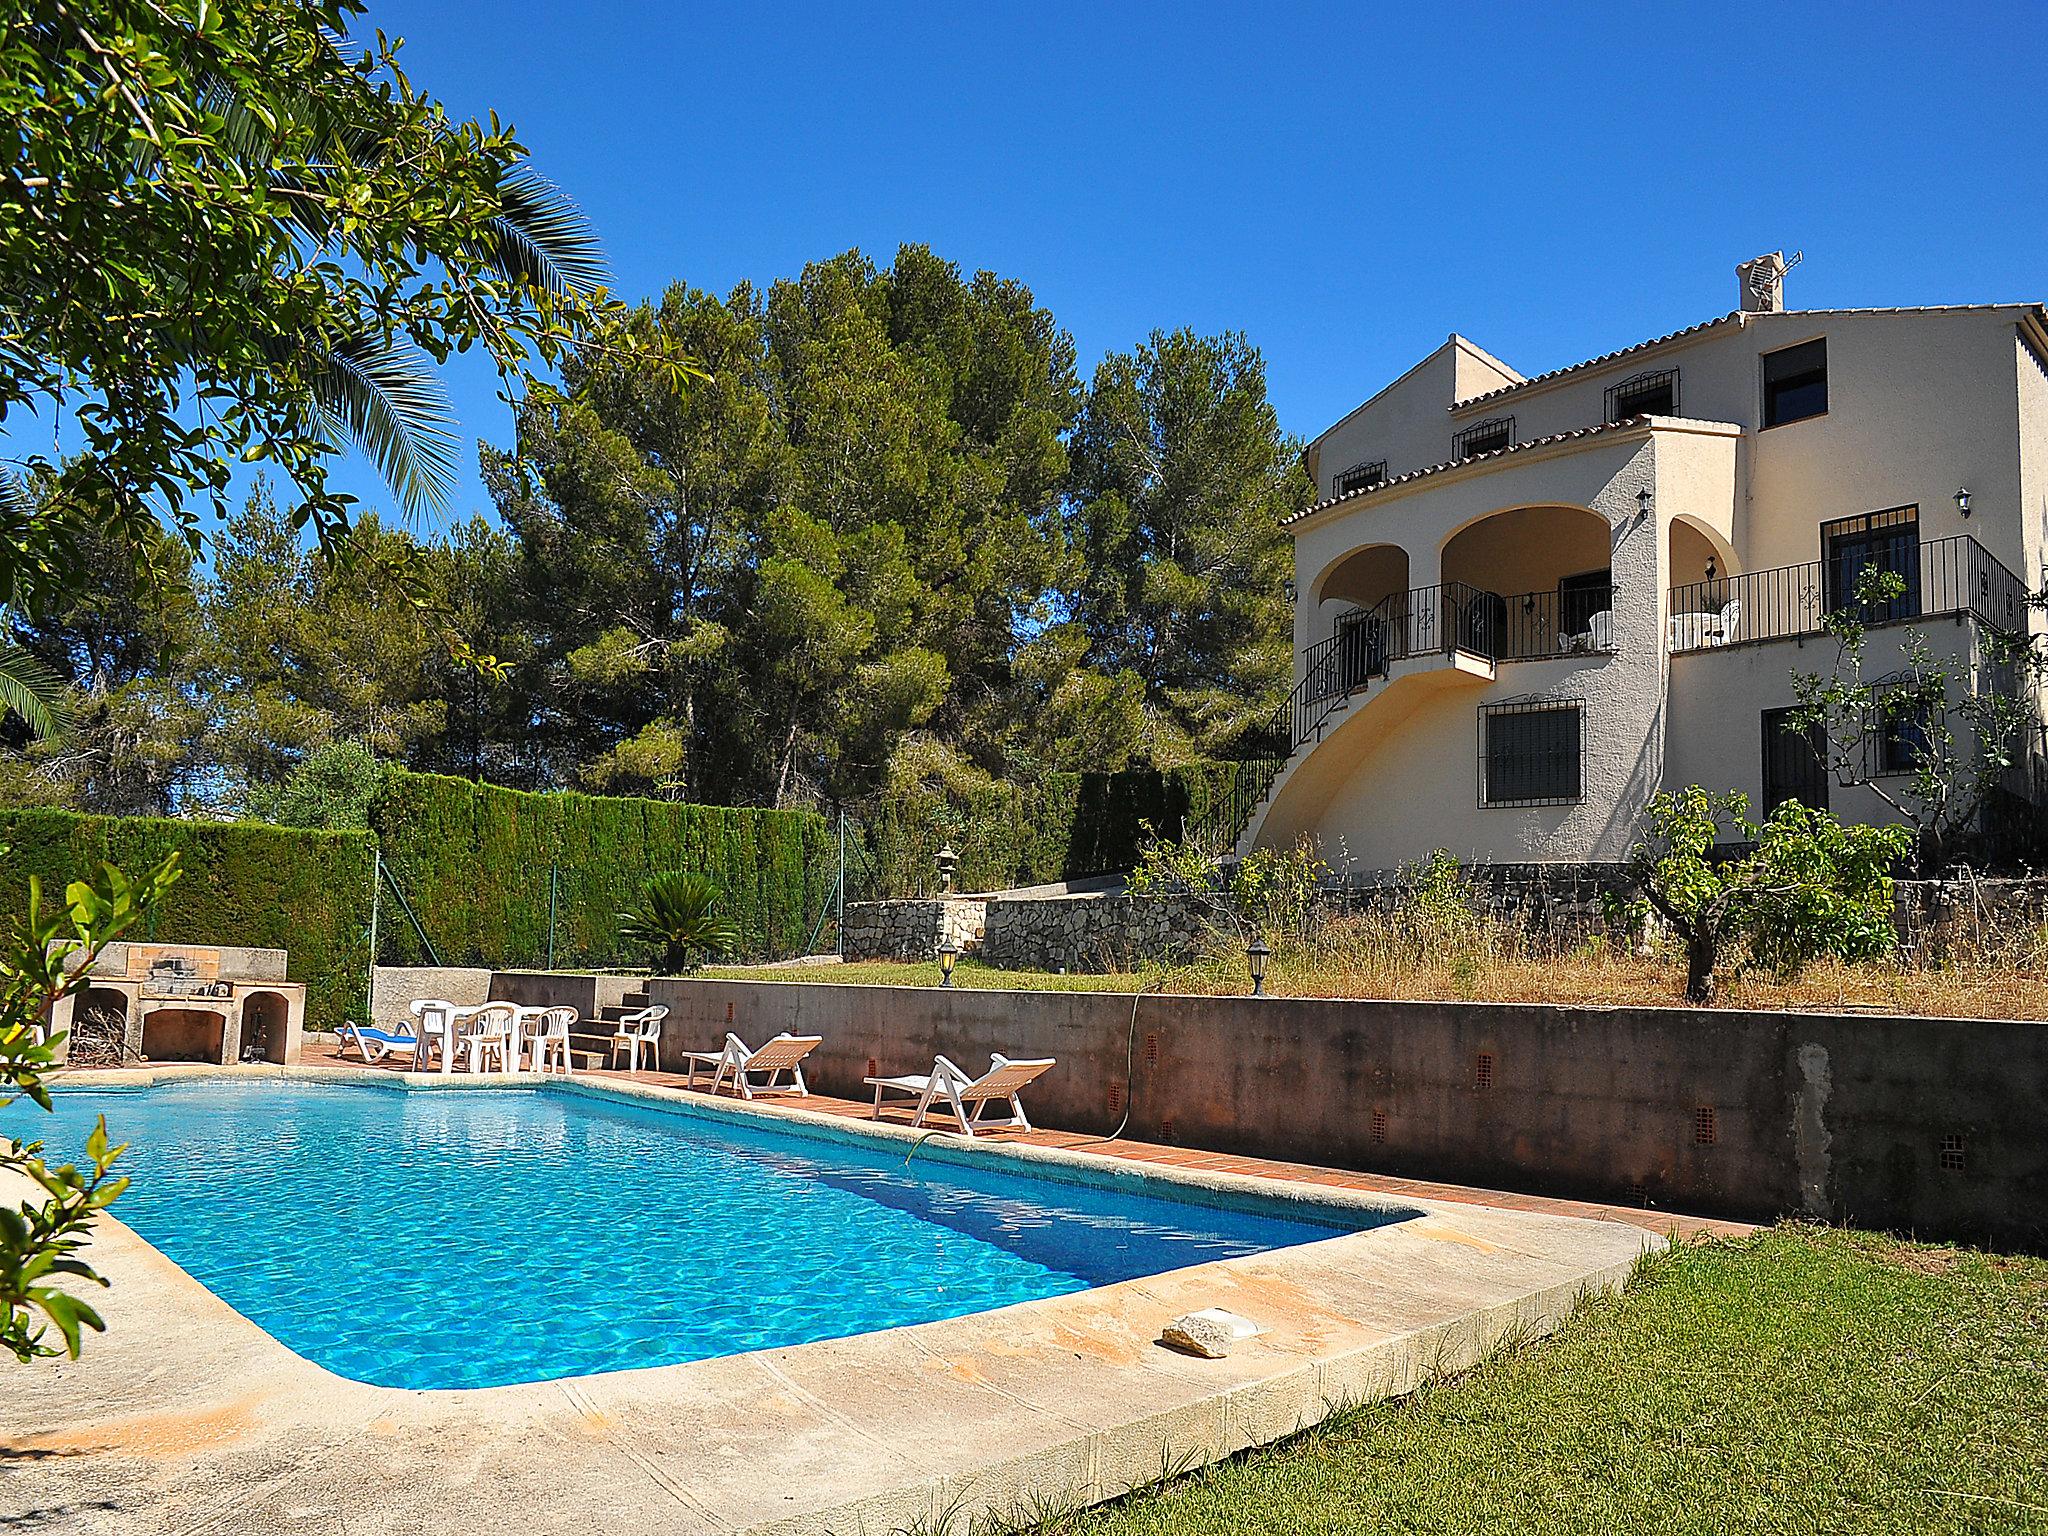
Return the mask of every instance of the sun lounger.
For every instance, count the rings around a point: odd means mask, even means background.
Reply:
[[[353,1043],[365,1063],[379,1062],[387,1056],[400,1054],[418,1060],[419,1038],[410,1032],[393,1032],[345,1021],[338,1031],[343,1053]]]
[[[894,1092],[918,1099],[914,1124],[922,1126],[931,1110],[941,1105],[950,1110],[963,1133],[972,1138],[978,1128],[1032,1129],[1019,1097],[1022,1090],[1057,1063],[1054,1058],[1015,1060],[993,1053],[990,1070],[976,1079],[942,1055],[935,1058],[932,1073],[863,1079],[875,1092],[874,1118],[880,1119],[884,1092]],[[989,1103],[1006,1100],[1011,1113],[1008,1119],[988,1120],[981,1118]]]
[[[784,1091],[809,1096],[800,1063],[823,1041],[821,1036],[793,1036],[782,1032],[766,1042],[757,1052],[746,1045],[737,1035],[728,1034],[724,1045],[718,1052],[686,1052],[689,1086],[693,1086],[699,1066],[712,1070],[711,1092],[717,1093],[729,1075],[739,1096],[750,1100],[758,1093]],[[786,1072],[793,1081],[785,1088],[777,1080]],[[767,1082],[757,1084],[751,1081],[753,1076],[766,1074]]]

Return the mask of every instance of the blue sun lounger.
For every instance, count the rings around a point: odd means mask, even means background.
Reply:
[[[417,1059],[419,1039],[411,1033],[396,1033],[369,1026],[344,1022],[339,1031],[343,1051],[353,1042],[365,1063],[380,1061],[387,1055],[406,1055]]]

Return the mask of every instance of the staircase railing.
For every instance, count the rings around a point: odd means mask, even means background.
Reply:
[[[1370,609],[1354,609],[1339,618],[1335,633],[1303,653],[1303,673],[1283,708],[1283,723],[1287,726],[1290,755],[1311,741],[1319,741],[1329,720],[1375,677],[1385,677],[1390,661],[1462,651],[1493,662],[1499,659],[1508,620],[1507,604],[1497,595],[1459,581],[1390,594]]]

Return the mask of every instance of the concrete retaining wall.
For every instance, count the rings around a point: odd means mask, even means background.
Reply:
[[[495,995],[491,989],[493,972],[485,967],[398,967],[378,966],[372,975],[372,1022],[383,1029],[412,1019],[410,1003],[417,998],[438,998],[464,1007],[488,1001]]]
[[[1574,1009],[1532,1005],[1184,997],[1141,999],[1115,994],[1001,992],[654,978],[644,987],[670,1009],[662,1053],[712,1047],[731,1028],[752,1044],[780,1030],[824,1035],[811,1080],[824,1093],[863,1098],[863,1075],[920,1069],[937,1051],[977,1066],[993,1051],[1060,1058],[1026,1102],[1048,1126],[1107,1134],[1129,1108],[1129,1134],[1137,1138],[1410,1176],[1758,1219],[1789,1213],[2008,1244],[2039,1244],[2048,1220],[2048,1024],[1669,1009]]]

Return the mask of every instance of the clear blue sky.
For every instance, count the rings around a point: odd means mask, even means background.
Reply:
[[[1262,349],[1282,424],[1309,437],[1458,329],[1527,373],[1567,363],[1732,309],[1736,261],[1775,247],[1807,253],[1787,287],[1795,308],[2048,298],[2048,144],[2035,62],[2048,9],[2037,3],[1999,7],[1814,6],[1074,5],[849,6],[373,0],[368,22],[407,39],[408,72],[462,114],[498,111],[597,224],[623,295],[651,296],[675,279],[723,292],[743,277],[763,283],[855,245],[885,262],[900,242],[923,241],[953,262],[1023,280],[1076,338],[1083,370],[1157,328],[1240,329]],[[451,374],[466,438],[510,438],[488,369]],[[456,514],[487,502],[468,450]]]

